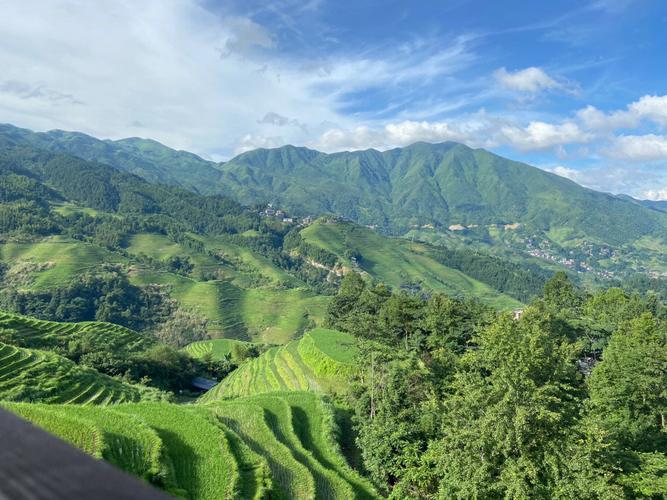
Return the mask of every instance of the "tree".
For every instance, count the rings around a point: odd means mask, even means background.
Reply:
[[[521,321],[514,321],[508,316],[502,316],[475,339],[479,349],[469,351],[462,357],[462,368],[453,379],[451,397],[445,401],[445,412],[441,438],[432,442],[422,462],[422,474],[415,479],[436,489],[431,494],[446,498],[550,498],[566,483],[577,481],[572,476],[584,476],[593,479],[588,487],[590,496],[601,495],[600,491],[610,492],[604,472],[573,466],[572,459],[578,455],[578,466],[589,462],[572,443],[578,432],[583,383],[573,361],[577,348],[561,336],[552,332],[529,310]]]
[[[393,294],[384,304],[380,311],[379,321],[381,329],[385,336],[384,341],[393,345],[402,345],[407,352],[412,346],[416,346],[420,343],[422,335],[419,326],[423,313],[424,302],[417,297],[411,296],[405,293]],[[419,334],[419,338],[414,337]]]
[[[182,309],[178,309],[171,318],[158,326],[154,333],[155,337],[160,341],[168,345],[179,348],[196,341],[208,339],[207,329],[207,320],[191,312]]]
[[[336,327],[354,308],[356,302],[364,290],[366,285],[363,279],[359,274],[353,272],[345,275],[341,283],[339,291],[330,303],[327,309],[327,317],[326,321],[329,326]]]
[[[545,285],[543,295],[543,299],[548,306],[555,310],[571,310],[575,309],[580,305],[581,299],[576,289],[565,272],[559,270]]]
[[[664,325],[655,319],[649,312],[627,323],[618,331],[613,334],[604,352],[603,359],[594,369],[589,381],[591,404],[596,414],[621,445],[635,450],[667,452],[667,368],[667,332]]]

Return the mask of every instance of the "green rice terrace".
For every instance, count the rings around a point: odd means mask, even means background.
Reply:
[[[301,339],[291,341],[284,345],[271,348],[258,357],[243,364],[214,388],[202,397],[202,401],[212,401],[217,399],[251,395],[280,390],[302,390],[340,392],[344,389],[349,377],[355,370],[354,359],[356,348],[352,335],[341,332],[319,328],[306,333]]]
[[[341,262],[348,262],[349,266],[367,274],[388,285],[396,287],[407,284],[416,284],[426,291],[440,292],[455,296],[478,297],[481,301],[500,309],[513,309],[521,306],[520,302],[457,270],[443,265],[431,254],[431,250],[427,245],[398,238],[383,237],[373,230],[352,224],[320,220],[301,231],[302,238],[309,243],[333,253],[338,256]],[[354,255],[354,261],[349,257],[350,253]]]
[[[213,360],[221,360],[228,357],[233,361],[239,361],[243,358],[245,353],[251,348],[255,346],[259,346],[259,344],[232,339],[211,339],[209,340],[197,341],[187,345],[184,349],[190,356],[200,359],[209,357]]]
[[[245,360],[248,349],[267,347],[233,339],[218,339],[196,342],[182,349],[195,358],[223,359],[236,356],[241,366],[194,404],[166,403],[167,394],[157,389],[124,382],[81,365],[57,353],[60,349],[84,337],[126,352],[140,351],[154,344],[139,333],[107,322],[67,323],[40,320],[15,314],[0,313],[0,405],[89,453],[178,497],[202,499],[235,498],[291,498],[356,499],[378,498],[374,488],[348,464],[356,459],[343,454],[339,423],[332,404],[322,391],[338,391],[354,370],[355,345],[351,336],[333,330],[315,329],[282,346],[271,347],[258,357]]]
[[[132,330],[116,324],[101,322],[91,322],[71,323],[39,320],[34,318],[0,311],[0,340],[23,347],[42,349],[52,349],[65,347],[70,342],[84,338],[92,344],[101,343],[109,348],[129,352],[142,350],[153,342],[149,339]]]
[[[136,386],[121,382],[116,379],[99,373],[92,369],[80,366],[69,360],[52,352],[20,348],[0,342],[0,400],[58,403],[94,404],[103,405],[125,402],[138,401],[142,399],[159,399],[159,390]]]
[[[38,292],[65,285],[82,273],[92,271],[104,264],[117,264],[126,269],[131,283],[136,286],[163,285],[169,287],[169,295],[183,307],[193,310],[208,320],[208,331],[212,336],[270,343],[283,343],[310,327],[321,323],[329,297],[317,294],[310,290],[298,279],[279,268],[262,256],[222,238],[190,236],[203,244],[206,253],[193,251],[163,235],[150,233],[141,233],[131,236],[122,252],[114,251],[89,243],[58,236],[47,237],[28,242],[0,242],[0,262],[9,266],[8,276],[17,282],[20,289]],[[188,258],[194,267],[188,276],[142,264],[141,258],[147,257],[163,263],[175,256]],[[211,254],[222,256],[217,261]]]
[[[103,408],[74,405],[54,405],[11,403],[0,403],[4,407],[68,441],[83,450],[178,496],[197,499],[242,498],[254,499],[265,498],[290,499],[294,498],[361,499],[378,497],[373,488],[350,467],[338,444],[337,428],[330,403],[322,396],[306,392],[278,392],[203,405],[176,405],[164,403],[145,403],[123,404]]]

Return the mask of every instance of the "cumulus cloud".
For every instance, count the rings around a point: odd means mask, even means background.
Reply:
[[[616,110],[608,112],[604,112],[590,105],[585,108],[578,111],[577,116],[585,127],[594,130],[610,131],[625,128],[637,128],[644,119],[662,126],[667,126],[667,95],[662,96],[646,95],[637,100],[627,105],[626,109]]]
[[[627,166],[610,165],[606,163],[584,168],[575,168],[561,165],[540,167],[545,170],[569,179],[585,187],[604,192],[609,192],[617,194],[624,193],[643,199],[649,199],[648,193],[652,193],[655,198],[664,190],[651,188],[646,186],[667,185],[667,180],[662,173],[643,165]]]
[[[630,113],[640,118],[651,120],[658,124],[663,126],[667,125],[667,95],[661,96],[645,95],[637,101],[632,103],[628,107],[629,113]]]
[[[591,140],[592,136],[584,131],[575,123],[571,122],[567,122],[560,124],[554,124],[537,121],[532,121],[525,127],[510,125],[503,126],[500,132],[509,144],[521,150],[537,150],[550,148],[555,146],[576,143],[584,143]]]
[[[408,145],[418,141],[431,142],[455,141],[464,143],[472,147],[481,147],[490,148],[506,145],[522,151],[537,151],[575,143],[585,143],[593,139],[593,135],[584,131],[575,122],[566,122],[557,124],[535,121],[523,126],[507,119],[479,113],[449,121],[418,121],[406,120],[398,122],[390,122],[382,126],[360,126],[348,129],[337,127],[327,129],[311,146],[326,151],[349,150],[370,148],[383,149]]]
[[[663,136],[651,134],[645,135],[628,135],[617,137],[610,148],[605,150],[605,154],[611,158],[633,162],[651,162],[661,160],[667,160],[667,136]]]
[[[493,75],[498,82],[505,88],[515,91],[531,93],[536,93],[546,90],[563,88],[563,85],[551,77],[543,70],[537,67],[530,67],[512,72],[503,67],[495,71]]]
[[[449,141],[462,142],[473,147],[490,147],[496,144],[490,136],[492,132],[492,126],[491,121],[477,118],[471,118],[454,122],[440,121],[435,122],[406,120],[398,122],[391,122],[380,127],[360,126],[349,129],[338,127],[331,128],[325,131],[311,146],[324,151],[354,150],[372,148],[382,150],[409,145],[420,141],[436,143]]]
[[[667,201],[667,187],[660,189],[652,189],[646,190],[641,192],[639,196],[642,199],[656,201]]]
[[[259,136],[251,134],[247,134],[242,137],[234,151],[235,154],[239,154],[259,148],[275,148],[285,144],[285,140],[280,136],[267,137],[265,136]]]
[[[582,171],[567,167],[558,165],[558,166],[544,168],[546,170],[559,176],[564,177],[573,181],[580,183],[585,182],[585,177],[582,173]]]

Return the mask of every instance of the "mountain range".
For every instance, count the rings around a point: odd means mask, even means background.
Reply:
[[[53,152],[66,153],[133,173],[149,181],[178,186],[200,193],[227,195],[246,205],[270,203],[294,215],[334,214],[394,235],[402,235],[419,228],[427,227],[443,234],[465,229],[472,240],[491,241],[488,229],[498,225],[520,229],[521,236],[543,238],[563,249],[583,244],[609,245],[615,247],[640,244],[647,239],[661,248],[667,237],[667,216],[660,202],[642,202],[629,197],[597,192],[555,174],[478,149],[452,142],[436,144],[419,143],[386,151],[368,150],[328,154],[302,147],[287,146],[249,151],[222,163],[208,161],[191,153],[174,150],[152,140],[133,138],[114,141],[97,139],[81,133],[57,131],[38,133],[3,124],[0,128],[0,146],[28,145]]]

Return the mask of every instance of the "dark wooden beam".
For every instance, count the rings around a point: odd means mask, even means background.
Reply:
[[[90,456],[9,412],[0,409],[0,499],[5,500],[119,500],[123,499],[162,500],[169,498],[164,493],[100,460]]]

